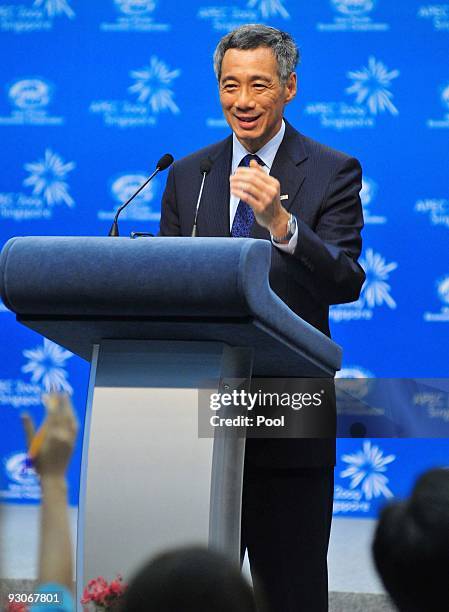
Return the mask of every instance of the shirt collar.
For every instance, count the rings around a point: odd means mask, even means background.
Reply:
[[[282,122],[281,127],[277,134],[255,153],[264,163],[270,171],[276,154],[285,134],[285,123],[283,119]],[[246,155],[250,154],[237,138],[234,132],[233,135],[233,141],[232,174],[235,172],[241,161]]]

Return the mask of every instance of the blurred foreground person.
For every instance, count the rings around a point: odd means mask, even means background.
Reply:
[[[56,592],[60,594],[60,602],[36,606],[32,606],[31,610],[42,612],[48,609],[54,612],[71,612],[74,608],[72,592],[73,580],[73,556],[68,513],[66,472],[73,450],[78,428],[77,422],[70,399],[66,394],[52,393],[42,396],[47,413],[45,420],[37,435],[30,415],[22,415],[29,450],[36,448],[33,465],[40,479],[42,495],[41,508],[38,577],[39,588],[36,592],[52,594]],[[40,443],[36,445],[37,438],[40,438]]]
[[[221,555],[203,548],[187,548],[168,552],[158,556],[146,564],[131,581],[124,597],[122,612],[257,612],[252,590],[237,568]],[[264,610],[259,601],[257,610]]]
[[[444,612],[449,610],[449,469],[433,469],[422,475],[416,483],[409,499],[390,503],[382,510],[373,543],[373,553],[376,566],[386,589],[396,605],[401,612]]]

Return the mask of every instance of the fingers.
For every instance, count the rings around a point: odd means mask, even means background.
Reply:
[[[21,416],[22,424],[24,429],[26,440],[27,445],[27,449],[29,449],[35,434],[35,427],[33,421],[31,417],[28,413],[23,413],[19,416]]]
[[[258,209],[260,205],[259,200],[248,192],[241,189],[233,189],[232,192],[236,197],[250,205],[253,210],[258,210]]]
[[[263,167],[255,160],[253,158],[250,162],[249,167],[254,168],[255,168],[261,172],[266,175],[265,171],[261,168]]]
[[[66,393],[61,393],[51,392],[42,396],[42,400],[47,410],[47,421],[49,426],[62,428],[67,430],[72,433],[76,433],[78,429],[78,424],[69,395]]]
[[[252,168],[239,168],[234,175],[230,177],[230,184],[232,193],[252,206],[254,206],[261,211],[278,201],[280,189],[279,182],[275,179],[267,175],[262,169]]]

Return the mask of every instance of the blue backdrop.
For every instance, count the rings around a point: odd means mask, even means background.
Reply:
[[[331,309],[333,338],[345,348],[345,375],[385,377],[443,377],[448,375],[449,289],[449,192],[447,170],[449,123],[449,4],[428,4],[420,0],[314,0],[187,0],[105,0],[98,2],[67,0],[0,0],[0,142],[0,242],[14,235],[106,235],[116,208],[150,172],[161,154],[169,151],[177,158],[229,134],[220,109],[211,58],[219,37],[240,23],[263,22],[291,32],[300,45],[299,98],[287,109],[287,118],[304,134],[360,158],[365,174],[362,195],[366,223],[362,261],[368,276],[359,302]],[[0,495],[5,502],[35,503],[40,493],[33,472],[23,466],[25,447],[18,415],[25,408],[38,420],[42,417],[39,394],[53,382],[71,390],[82,425],[89,367],[82,360],[16,324],[14,317],[0,304],[0,408],[1,412]],[[407,493],[416,474],[429,466],[448,464],[449,444],[444,440],[340,440],[336,479],[335,514],[350,516],[374,516],[386,498]],[[157,230],[164,177],[158,177],[121,219],[121,232]],[[77,448],[70,474],[71,501],[76,505],[80,454]],[[449,420],[449,406],[444,401],[431,418]]]

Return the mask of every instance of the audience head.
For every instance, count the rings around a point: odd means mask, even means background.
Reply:
[[[401,612],[441,612],[449,608],[449,469],[434,469],[425,473],[417,480],[409,500],[392,502],[384,508],[380,516],[373,543],[373,553],[376,566],[386,589]]]
[[[242,576],[238,568],[221,555],[202,548],[187,548],[163,553],[146,564],[130,582],[123,601],[122,612],[256,612],[256,606],[251,588]]]

